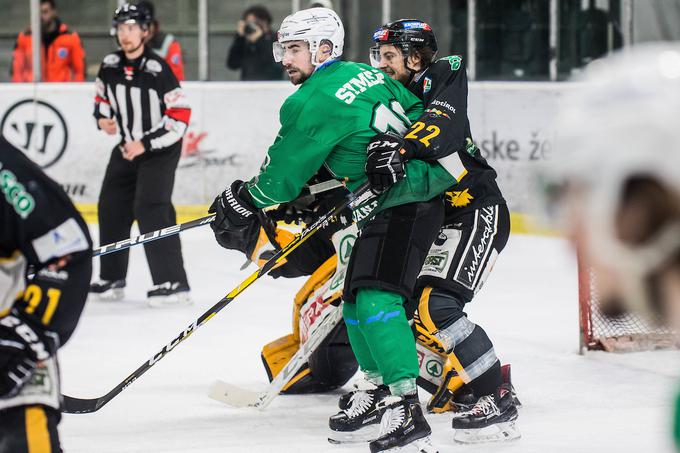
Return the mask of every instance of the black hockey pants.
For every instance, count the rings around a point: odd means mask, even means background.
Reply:
[[[98,204],[100,244],[115,242],[129,237],[132,224],[136,218],[141,234],[176,224],[176,213],[171,201],[176,169],[181,153],[181,142],[161,151],[147,152],[130,162],[123,158],[118,146],[113,149],[103,182]],[[169,281],[173,282],[188,283],[184,268],[179,234],[170,237],[148,243],[144,245],[154,285]],[[125,250],[101,257],[100,278],[106,280],[126,279],[129,252]]]

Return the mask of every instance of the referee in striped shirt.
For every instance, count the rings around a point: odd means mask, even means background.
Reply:
[[[94,115],[99,128],[109,135],[120,134],[120,143],[113,149],[106,171],[98,203],[100,243],[110,243],[129,237],[133,221],[137,219],[141,234],[176,224],[176,215],[171,200],[176,168],[180,157],[182,138],[188,126],[191,112],[183,91],[168,64],[143,44],[151,19],[150,12],[143,6],[124,4],[114,12],[112,33],[116,36],[121,49],[106,56],[102,63],[95,83],[96,91]],[[184,268],[179,235],[144,245],[154,286],[147,294],[149,305],[154,306],[190,303],[188,282]],[[100,299],[119,300],[123,298],[128,264],[128,251],[122,251],[101,257],[100,280],[91,284],[90,292],[98,295]]]

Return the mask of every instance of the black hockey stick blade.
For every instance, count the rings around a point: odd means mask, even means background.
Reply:
[[[204,313],[169,343],[162,348],[152,358],[145,362],[124,380],[106,394],[100,397],[89,399],[81,399],[62,395],[63,403],[61,412],[74,414],[95,412],[105,405],[163,358],[180,343],[187,339],[196,329],[208,321],[259,278],[267,273],[276,266],[298,247],[316,232],[328,225],[331,219],[339,214],[348,206],[361,203],[368,200],[372,195],[368,189],[370,185],[366,182],[347,196],[345,200],[326,214],[318,218],[313,224],[306,228],[292,241],[285,247],[276,252],[262,267],[258,269],[223,298]]]

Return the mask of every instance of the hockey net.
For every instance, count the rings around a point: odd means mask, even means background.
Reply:
[[[578,265],[579,283],[580,353],[590,350],[602,350],[610,352],[629,352],[662,349],[680,349],[679,337],[677,333],[660,325],[658,320],[646,318],[637,314],[629,313],[614,317],[608,316],[601,311],[597,290],[597,276],[588,265],[579,259]]]

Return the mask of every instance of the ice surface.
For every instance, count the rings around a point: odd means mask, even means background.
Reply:
[[[433,440],[441,452],[672,452],[670,437],[672,402],[680,367],[676,351],[619,355],[601,353],[577,354],[577,279],[575,263],[566,244],[560,239],[513,235],[483,290],[468,308],[469,318],[483,326],[493,340],[500,360],[512,363],[514,384],[524,405],[517,424],[524,437],[511,443],[473,446],[453,445],[449,415],[427,416],[433,428]],[[256,283],[100,411],[92,414],[65,415],[60,429],[66,453],[145,452],[368,452],[368,445],[334,446],[326,441],[327,418],[336,411],[338,394],[278,397],[266,411],[230,408],[207,398],[208,386],[217,378],[259,391],[268,382],[260,360],[261,346],[291,331],[292,298],[304,280],[263,279]],[[145,291],[152,285],[141,247],[132,250],[126,302],[89,302],[75,335],[60,353],[64,393],[78,398],[104,395],[246,277],[251,270],[238,272],[243,256],[219,248],[214,242],[208,227],[183,233],[183,251],[195,306],[154,310],[145,306]]]

